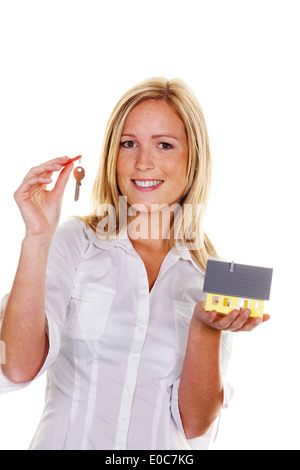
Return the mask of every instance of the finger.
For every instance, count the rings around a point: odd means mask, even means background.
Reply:
[[[45,162],[40,165],[57,164],[55,163],[63,165],[69,160],[69,157],[67,156],[61,156],[63,157],[58,157]]]
[[[249,319],[251,312],[251,310],[246,308],[240,311],[236,310],[232,311],[230,315],[232,315],[233,320],[227,328],[231,330],[232,331],[238,331],[246,325]]]
[[[62,164],[57,163],[53,163],[51,164],[43,164],[39,166],[35,167],[32,168],[25,177],[23,181],[25,181],[33,176],[37,176],[41,175],[52,174],[53,172],[61,170],[62,166]]]
[[[209,319],[211,326],[217,329],[224,330],[231,330],[231,327],[234,322],[239,315],[241,313],[237,310],[233,310],[233,311],[226,315],[221,315],[214,311],[210,312]]]
[[[210,312],[207,312],[205,309],[206,302],[204,301],[200,301],[202,302],[197,303],[195,307],[195,310],[200,317],[203,318]]]
[[[235,330],[235,332],[248,332],[252,331],[260,325],[263,321],[260,317],[252,317],[248,319],[248,321],[239,329]]]
[[[82,155],[78,155],[80,156],[77,156],[71,159],[69,159],[63,164],[66,165],[72,163],[82,158]]]
[[[39,170],[48,166],[56,165],[60,165],[60,169],[69,159],[68,156],[64,156],[62,157],[58,157],[54,159],[52,159],[34,167],[32,167],[26,176],[33,173],[35,174],[37,170],[39,173]]]
[[[270,320],[271,316],[267,314],[263,314],[263,317],[250,317],[248,323],[244,324],[245,328],[243,331],[251,331],[258,326]]]
[[[225,315],[216,315],[212,326],[219,329],[230,331],[239,331],[247,322],[251,313],[250,309],[244,309],[240,311],[236,309]]]
[[[28,179],[23,183],[21,185],[18,189],[14,194],[15,200],[17,200],[30,191],[33,187],[37,186],[50,184],[52,181],[52,179],[48,177],[41,176],[37,176]]]
[[[65,166],[60,173],[55,185],[54,189],[51,191],[59,197],[62,197],[64,193],[70,175],[74,167],[73,163]]]

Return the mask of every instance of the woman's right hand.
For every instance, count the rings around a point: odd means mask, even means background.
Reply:
[[[63,165],[68,161],[68,157],[61,157],[49,161],[31,169],[14,195],[15,200],[19,208],[26,227],[26,236],[37,235],[52,237],[56,229],[60,219],[61,207],[64,191],[71,172],[74,166],[72,162],[63,168]],[[51,183],[51,179],[53,172],[62,170],[60,173],[54,188],[50,191],[46,190],[47,184]]]

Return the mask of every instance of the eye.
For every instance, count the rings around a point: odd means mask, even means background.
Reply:
[[[173,146],[172,145],[165,142],[161,142],[159,145],[161,149],[162,148],[164,150],[168,150],[173,148]]]
[[[135,144],[133,141],[124,141],[126,142],[121,142],[120,145],[121,146],[125,148],[133,148]]]

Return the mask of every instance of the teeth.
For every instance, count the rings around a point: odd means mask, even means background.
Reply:
[[[134,182],[137,186],[142,187],[152,187],[162,183],[164,181],[162,180],[144,181],[138,180],[134,180]]]

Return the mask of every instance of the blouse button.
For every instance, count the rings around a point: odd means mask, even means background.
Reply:
[[[136,363],[138,361],[139,357],[140,356],[136,354],[132,354],[131,357],[131,362]]]

